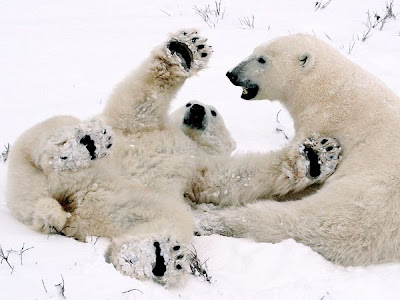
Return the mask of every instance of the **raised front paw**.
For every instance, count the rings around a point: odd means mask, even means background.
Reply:
[[[53,152],[51,156],[50,163],[54,169],[62,171],[63,170],[75,170],[79,168],[88,166],[93,160],[106,156],[111,150],[113,139],[113,134],[111,128],[103,123],[101,120],[93,119],[79,124],[79,126],[65,130],[57,139],[48,142],[52,144]]]
[[[150,278],[166,286],[172,286],[176,285],[182,280],[183,276],[190,271],[190,253],[187,249],[179,243],[163,237],[157,238],[142,238],[123,244],[118,254],[116,268],[126,275],[140,279]]]
[[[299,150],[302,155],[304,162],[307,166],[307,177],[318,182],[322,182],[328,178],[334,172],[338,165],[341,157],[341,147],[339,143],[336,139],[332,138],[324,137],[320,137],[316,135],[307,139],[301,144]]]
[[[166,44],[165,48],[168,55],[169,56],[178,60],[185,71],[191,74],[203,68],[204,68],[210,57],[212,52],[212,47],[206,44],[207,39],[199,36],[197,30],[183,30],[172,36]]]

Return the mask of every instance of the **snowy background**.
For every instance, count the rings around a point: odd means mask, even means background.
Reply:
[[[152,1],[112,0],[0,0],[0,153],[4,145],[11,144],[21,132],[38,122],[57,114],[71,114],[84,119],[101,111],[114,85],[145,58],[154,46],[164,41],[169,33],[185,27],[198,27],[215,49],[208,69],[188,81],[173,104],[174,109],[189,100],[196,99],[214,105],[219,109],[238,144],[238,152],[271,150],[282,147],[293,134],[292,122],[286,111],[276,102],[247,102],[240,99],[241,89],[230,84],[224,74],[249,54],[255,46],[277,36],[300,32],[313,34],[327,41],[351,59],[379,77],[400,95],[400,19],[389,18],[380,31],[381,24],[368,31],[368,20],[376,22],[375,12],[382,18],[387,12],[385,0],[334,0],[317,4],[312,0],[246,0],[198,1],[178,0]],[[4,260],[0,265],[0,299],[62,299],[62,288],[66,299],[308,299],[312,300],[377,299],[400,299],[400,264],[345,268],[328,262],[309,248],[290,240],[275,245],[215,236],[194,238],[194,244],[200,258],[207,261],[209,272],[214,278],[211,284],[191,275],[184,287],[167,290],[152,282],[142,282],[122,275],[104,261],[103,256],[108,240],[92,238],[86,244],[60,236],[39,234],[19,223],[10,216],[4,200],[6,165],[0,161],[0,243],[10,265]],[[393,14],[400,12],[400,0],[393,0]],[[207,24],[198,13],[207,11],[210,18]],[[214,13],[216,3],[220,4],[220,16]]]

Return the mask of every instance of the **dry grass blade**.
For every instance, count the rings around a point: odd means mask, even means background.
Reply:
[[[8,259],[9,257],[10,251],[7,251],[7,256],[4,252],[3,249],[0,244],[0,260],[1,258],[0,263],[2,264],[4,260],[8,266],[9,266],[11,270],[11,274],[13,273],[14,269],[13,265],[12,267]]]
[[[6,145],[4,145],[5,150],[1,152],[1,160],[5,163],[7,161],[9,153],[11,147],[9,143]]]
[[[198,258],[197,251],[193,245],[192,244],[193,250],[194,251],[190,251],[191,259],[190,265],[191,271],[192,274],[196,276],[201,276],[205,279],[204,280],[210,283],[211,283],[212,277],[208,273],[207,263],[206,265],[207,260],[203,262]]]

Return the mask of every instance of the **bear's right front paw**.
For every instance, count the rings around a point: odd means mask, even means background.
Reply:
[[[52,146],[53,152],[49,155],[51,156],[50,163],[54,169],[61,171],[68,170],[76,170],[76,169],[88,166],[90,162],[98,158],[105,157],[111,150],[113,139],[113,134],[111,128],[99,120],[93,119],[82,123],[78,126],[65,131],[62,135],[54,140],[49,142]]]
[[[212,51],[210,46],[206,44],[207,39],[199,36],[197,30],[183,30],[172,36],[170,40],[166,43],[166,51],[169,56],[178,60],[185,71],[191,74],[192,73],[204,68],[209,59],[211,55]]]
[[[307,139],[302,143],[299,150],[302,155],[304,162],[307,166],[307,177],[312,180],[321,183],[329,177],[334,172],[338,165],[341,157],[341,147],[339,143],[336,139],[332,138],[324,137],[320,137],[316,135]]]

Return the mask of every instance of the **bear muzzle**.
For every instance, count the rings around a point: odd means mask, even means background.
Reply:
[[[246,100],[250,100],[256,97],[258,93],[259,89],[258,84],[254,83],[247,79],[248,80],[241,80],[237,72],[234,72],[236,68],[231,71],[227,71],[226,75],[231,82],[236,86],[241,86],[243,89],[241,96],[241,98]]]
[[[190,108],[185,115],[183,122],[183,124],[187,126],[192,129],[203,130],[206,128],[206,120],[205,115],[206,117],[206,112],[204,106],[197,104],[193,104]]]

